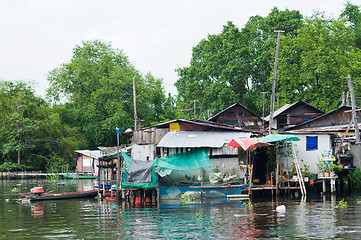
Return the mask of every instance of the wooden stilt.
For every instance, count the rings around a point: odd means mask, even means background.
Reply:
[[[205,197],[204,196],[203,187],[203,170],[202,166],[200,170],[201,182],[201,198]]]

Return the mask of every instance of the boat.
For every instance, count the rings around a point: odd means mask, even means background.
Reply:
[[[63,177],[65,179],[97,179],[98,177],[99,176],[90,175],[86,175],[70,174],[64,174]]]
[[[93,190],[77,192],[56,193],[45,193],[42,187],[35,187],[33,188],[32,188],[30,193],[24,194],[26,193],[20,193],[25,199],[23,200],[28,200],[32,202],[36,201],[53,200],[60,200],[67,199],[80,198],[95,197],[99,194],[97,190]]]

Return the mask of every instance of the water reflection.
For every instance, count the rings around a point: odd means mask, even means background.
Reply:
[[[37,217],[45,215],[44,214],[44,206],[42,205],[33,205],[35,206],[31,206],[32,211],[33,215],[33,216]]]
[[[246,201],[219,199],[208,200],[185,204],[178,201],[161,201],[158,206],[149,203],[145,206],[109,200],[82,199],[51,201],[18,204],[16,200],[21,196],[10,191],[17,185],[20,191],[28,190],[35,186],[43,186],[54,191],[70,191],[92,186],[92,181],[64,181],[63,187],[51,182],[38,180],[36,181],[22,181],[19,187],[19,181],[0,181],[0,239],[34,239],[38,238],[97,239],[160,239],[164,238],[217,239],[289,238],[357,238],[361,232],[359,221],[361,214],[360,196],[356,195],[344,198],[348,203],[347,209],[338,209],[334,208],[342,198],[334,196],[315,196],[302,199],[277,198],[253,199],[251,209],[245,206]],[[275,208],[280,205],[286,205],[286,213],[277,213]]]

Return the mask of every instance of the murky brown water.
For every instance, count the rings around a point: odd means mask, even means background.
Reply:
[[[140,207],[92,199],[79,199],[41,202],[37,203],[18,203],[19,196],[14,190],[26,191],[35,186],[43,186],[56,192],[75,191],[80,189],[87,190],[92,186],[92,181],[66,181],[64,186],[58,186],[56,182],[49,182],[45,180],[28,181],[14,181],[0,181],[0,239],[243,239],[266,238],[282,239],[295,238],[330,239],[359,239],[361,235],[361,195],[354,195],[344,198],[348,203],[347,209],[336,209],[332,207],[337,205],[341,198],[328,196],[313,198],[309,197],[305,202],[300,199],[292,200],[281,198],[276,202],[269,199],[254,199],[252,203],[253,208],[249,209],[239,200],[228,201],[224,199],[199,201],[187,204],[183,204],[178,201],[161,201],[159,206]],[[286,213],[279,213],[275,211],[276,207],[282,204],[286,205]]]

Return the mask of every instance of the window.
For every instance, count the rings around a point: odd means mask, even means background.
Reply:
[[[308,136],[306,136],[306,151],[309,151],[318,150],[318,136],[312,136],[314,137]]]

